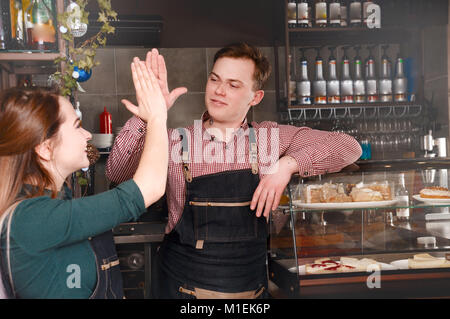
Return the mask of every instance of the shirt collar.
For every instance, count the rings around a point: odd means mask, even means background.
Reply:
[[[201,117],[202,123],[210,119],[210,115],[209,115],[208,111],[205,111],[202,115]],[[249,126],[248,127],[248,122],[247,118],[244,118],[243,122],[241,123],[240,128],[241,128],[245,131]],[[204,129],[204,126],[203,127]]]

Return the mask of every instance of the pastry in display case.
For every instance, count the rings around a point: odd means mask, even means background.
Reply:
[[[294,175],[284,194],[288,200],[272,213],[270,221],[269,278],[287,298],[389,298],[450,297],[450,197],[448,173],[450,162],[430,159],[425,161],[412,160],[407,162],[390,163],[373,169],[366,167],[357,171],[305,178]]]

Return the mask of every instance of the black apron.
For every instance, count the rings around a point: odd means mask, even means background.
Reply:
[[[183,170],[186,181],[186,198],[183,213],[175,228],[165,237],[159,251],[158,262],[159,269],[158,288],[155,292],[160,298],[194,298],[180,291],[182,287],[190,291],[197,288],[226,293],[236,293],[267,288],[267,272],[266,268],[268,227],[265,217],[256,218],[255,211],[250,210],[250,202],[259,183],[255,130],[251,127],[249,133],[251,169],[228,171],[191,178],[186,151],[188,147],[186,134],[182,130]]]
[[[114,242],[112,230],[89,239],[90,243],[95,255],[97,275],[97,283],[92,295],[88,298],[93,299],[124,299],[122,276],[120,271],[119,262]]]

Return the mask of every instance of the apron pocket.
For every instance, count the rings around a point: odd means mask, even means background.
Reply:
[[[202,240],[212,242],[232,242],[256,239],[258,235],[258,221],[254,211],[250,211],[250,201],[233,203],[219,202],[189,201],[194,217],[194,225],[195,241]]]

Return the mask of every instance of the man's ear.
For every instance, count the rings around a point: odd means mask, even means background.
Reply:
[[[46,161],[50,161],[52,158],[52,149],[51,144],[49,139],[46,140],[35,147],[35,150],[38,155],[42,160]]]
[[[264,96],[264,90],[257,90],[253,99],[250,103],[251,106],[254,106],[260,103]]]

